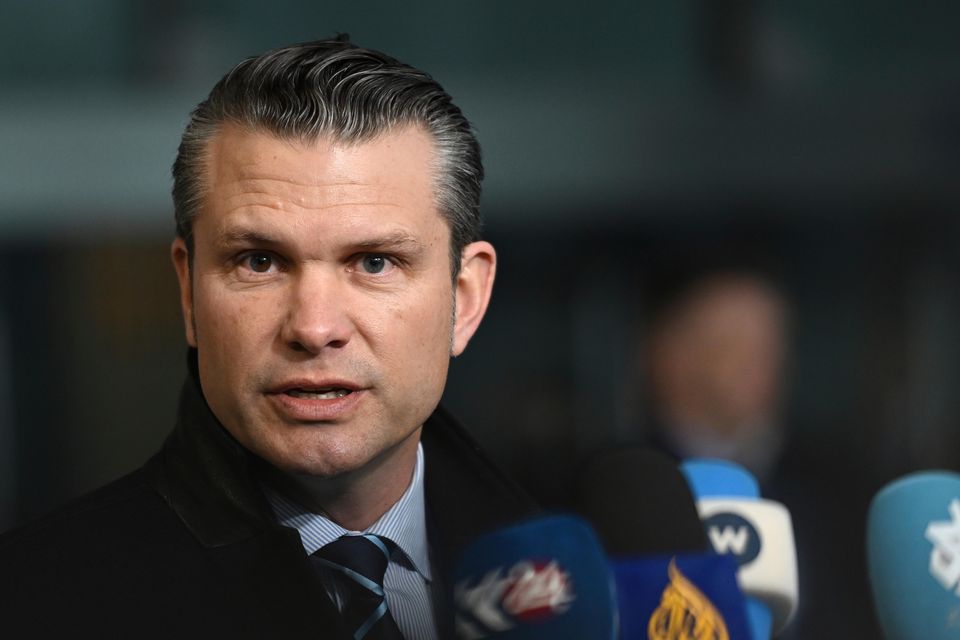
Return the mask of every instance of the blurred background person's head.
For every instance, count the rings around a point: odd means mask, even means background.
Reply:
[[[785,296],[761,270],[722,267],[714,270],[703,270],[661,283],[648,323],[644,345],[645,372],[649,382],[648,409],[653,424],[654,438],[679,457],[718,457],[738,462],[763,477],[775,462],[784,440],[781,412],[786,360],[788,353],[788,308]]]

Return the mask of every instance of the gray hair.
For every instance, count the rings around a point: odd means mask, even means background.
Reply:
[[[448,223],[451,234],[451,262],[454,275],[459,272],[462,247],[480,238],[481,219],[479,205],[483,172],[479,145],[468,121],[441,86],[427,74],[379,52],[357,47],[342,35],[334,39],[289,46],[246,59],[224,76],[214,87],[209,96],[194,109],[184,131],[173,168],[173,195],[177,234],[185,240],[192,258],[193,247],[192,226],[204,197],[207,145],[223,124],[232,123],[287,139],[310,141],[326,135],[341,143],[366,142],[398,127],[418,124],[430,134],[435,144],[434,189],[436,205]]]

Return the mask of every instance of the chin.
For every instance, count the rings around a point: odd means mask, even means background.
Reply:
[[[308,446],[294,447],[294,451],[276,451],[264,458],[274,467],[287,474],[320,478],[332,478],[353,472],[368,466],[371,461],[371,457],[361,451],[338,451],[326,449],[310,455]]]
[[[272,453],[262,457],[274,468],[286,474],[296,476],[306,476],[320,478],[332,478],[353,470],[357,465],[348,461],[332,460],[326,458],[304,457],[302,453],[295,455],[287,455],[277,452]]]

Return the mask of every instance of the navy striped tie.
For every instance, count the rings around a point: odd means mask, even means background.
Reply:
[[[388,609],[384,595],[383,580],[393,545],[388,539],[371,534],[344,536],[316,551],[312,556],[314,561],[346,578],[340,582],[347,586],[341,606],[341,615],[353,634],[354,640],[404,640]]]

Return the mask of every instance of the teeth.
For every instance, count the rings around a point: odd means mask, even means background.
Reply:
[[[328,400],[341,398],[352,392],[345,389],[337,389],[321,391],[311,391],[296,389],[294,389],[287,392],[288,395],[299,398],[322,400]]]

